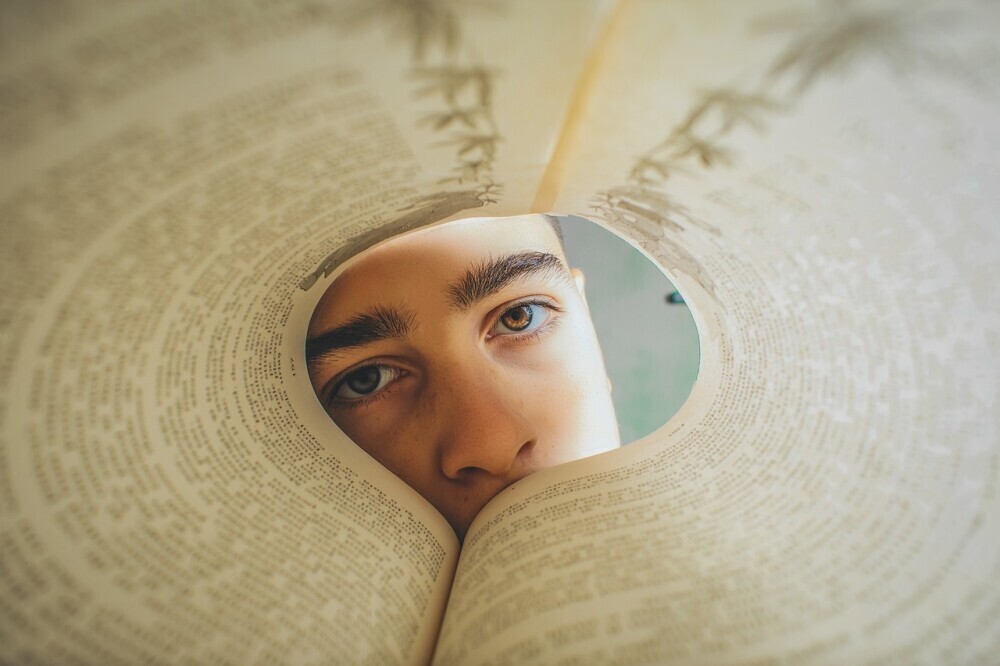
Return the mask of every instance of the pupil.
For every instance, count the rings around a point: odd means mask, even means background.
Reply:
[[[505,323],[509,328],[516,330],[522,330],[530,324],[532,317],[530,309],[526,306],[520,306],[509,311],[504,315]]]
[[[379,383],[381,375],[380,369],[376,366],[368,366],[359,369],[349,374],[346,379],[345,382],[350,389],[356,393],[361,394],[369,393],[375,390]]]

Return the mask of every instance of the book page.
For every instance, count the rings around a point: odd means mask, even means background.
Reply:
[[[528,477],[498,496],[469,529],[435,658],[437,664],[614,663],[702,664],[991,663],[1000,651],[1000,547],[998,388],[998,182],[995,161],[1000,143],[996,4],[987,3],[628,3],[623,7],[576,122],[561,143],[539,208],[589,216],[628,238],[661,265],[692,308],[702,339],[701,371],[689,401],[665,427],[630,447]]]
[[[317,401],[303,366],[306,326],[324,287],[353,254],[395,232],[485,210],[524,212],[535,194],[596,22],[596,11],[581,3],[444,6],[428,17],[417,4],[388,7],[366,2],[103,3],[98,5],[5,5],[0,12],[0,144],[4,156],[0,195],[3,225],[0,450],[0,662],[93,663],[425,663],[432,649],[459,548],[452,528],[422,498],[343,437]]]

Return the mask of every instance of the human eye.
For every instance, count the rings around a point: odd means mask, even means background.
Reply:
[[[528,334],[538,332],[553,316],[553,312],[559,311],[553,304],[540,301],[529,301],[515,304],[501,312],[492,326],[489,333],[489,337]]]
[[[390,384],[406,373],[401,369],[381,363],[360,366],[347,372],[336,381],[331,392],[331,402],[339,406],[354,406],[365,403],[374,399]]]

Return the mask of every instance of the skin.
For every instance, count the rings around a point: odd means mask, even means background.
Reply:
[[[535,471],[619,447],[619,436],[605,367],[584,297],[582,272],[569,270],[556,233],[542,215],[469,220],[394,239],[363,254],[343,272],[323,296],[310,323],[307,346],[311,382],[333,421],[360,447],[429,500],[463,538],[475,515],[502,489]],[[505,274],[508,279],[475,283],[465,279],[472,274]]]

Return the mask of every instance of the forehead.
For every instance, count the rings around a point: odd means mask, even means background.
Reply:
[[[441,288],[459,278],[474,264],[491,258],[527,251],[547,252],[565,260],[558,237],[548,219],[541,214],[503,218],[479,218],[450,223],[391,240],[358,256],[329,287],[318,304],[310,326],[310,334],[339,323],[350,314],[375,305],[387,305],[416,296],[424,298],[445,295]]]

